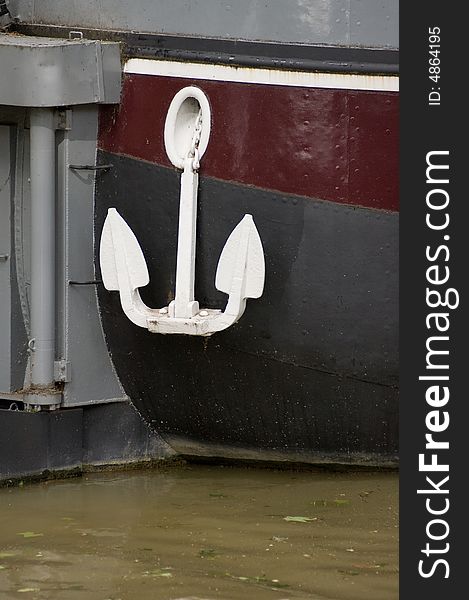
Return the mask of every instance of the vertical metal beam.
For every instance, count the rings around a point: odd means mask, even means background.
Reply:
[[[31,369],[31,388],[53,389],[54,384],[55,336],[55,164],[55,135],[54,112],[49,108],[34,108],[30,114],[30,158],[31,212],[31,347],[32,352]],[[38,395],[36,404],[56,404],[58,395],[50,397],[45,393]]]
[[[10,126],[0,125],[0,388],[1,392],[9,392],[11,384],[11,281],[10,266],[11,260],[10,210],[11,198],[11,165],[12,161],[10,153]]]

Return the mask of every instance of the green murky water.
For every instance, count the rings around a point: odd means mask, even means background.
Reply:
[[[298,473],[211,467],[185,467],[164,472],[113,473],[90,475],[82,479],[45,483],[0,490],[0,599],[5,600],[22,598],[44,600],[172,600],[184,598],[242,600],[298,599],[325,600],[389,600],[398,598],[398,479],[396,474],[372,474]]]

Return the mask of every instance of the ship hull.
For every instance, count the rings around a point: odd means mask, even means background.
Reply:
[[[317,78],[309,85],[220,80],[126,72],[121,107],[101,109],[98,163],[114,166],[97,177],[95,235],[98,241],[108,208],[116,207],[138,238],[148,264],[151,284],[140,290],[145,303],[152,307],[166,306],[174,294],[180,174],[170,164],[165,153],[162,133],[168,105],[176,92],[187,85],[198,85],[209,98],[213,117],[211,140],[201,165],[197,231],[196,297],[203,308],[223,308],[227,297],[214,288],[216,265],[227,237],[246,212],[252,214],[263,243],[266,262],[266,282],[263,297],[249,302],[245,314],[235,326],[210,338],[153,334],[132,324],[122,312],[118,295],[97,286],[102,324],[113,362],[125,390],[146,421],[183,455],[315,463],[394,464],[398,450],[398,298],[398,249],[397,174],[398,94],[391,90],[317,87]]]

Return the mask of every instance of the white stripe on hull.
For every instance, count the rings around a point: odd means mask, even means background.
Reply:
[[[318,72],[293,71],[273,69],[266,69],[221,65],[134,58],[127,61],[124,68],[124,72],[130,74],[155,75],[181,78],[222,81],[244,83],[316,88],[395,92],[399,91],[399,76],[394,76],[353,74]]]

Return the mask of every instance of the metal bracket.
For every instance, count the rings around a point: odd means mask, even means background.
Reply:
[[[73,113],[72,109],[57,109],[54,114],[55,125],[55,129],[58,130],[70,131],[72,128],[72,113]]]
[[[67,283],[71,286],[82,286],[97,285],[102,283],[102,280],[98,280],[80,281],[75,281],[71,280]]]
[[[71,381],[71,362],[64,360],[54,361],[54,380],[57,382],[63,382],[65,383]]]
[[[113,164],[97,165],[76,165],[70,164],[69,167],[72,170],[96,171],[105,171],[109,170],[113,168]]]

